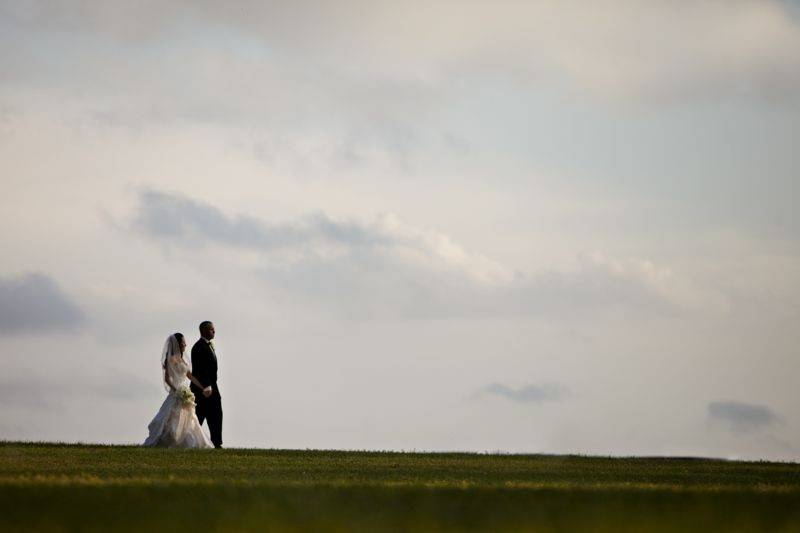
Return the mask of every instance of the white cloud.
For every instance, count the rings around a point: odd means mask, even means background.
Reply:
[[[189,246],[199,246],[210,244],[255,250],[268,256],[272,252],[278,252],[278,256],[295,260],[305,257],[335,258],[361,249],[371,250],[378,254],[387,251],[399,261],[425,269],[437,270],[443,274],[456,273],[477,282],[492,285],[509,283],[513,278],[513,274],[482,255],[469,253],[446,235],[430,230],[419,229],[405,224],[394,214],[381,215],[367,224],[353,220],[334,220],[322,213],[311,215],[289,223],[270,224],[248,216],[227,216],[212,206],[194,201],[183,196],[154,191],[146,191],[141,194],[138,209],[132,224],[135,228],[147,235]]]
[[[584,254],[574,270],[549,270],[529,276],[462,247],[445,234],[408,225],[394,215],[382,215],[369,222],[332,219],[321,213],[282,223],[272,223],[246,216],[229,216],[214,207],[179,195],[147,190],[140,195],[131,228],[157,241],[188,249],[225,249],[226,262],[237,256],[240,269],[260,272],[262,283],[291,293],[310,303],[355,316],[503,316],[526,315],[558,316],[574,314],[630,312],[652,314],[674,314],[693,307],[704,296],[676,278],[671,271],[646,260],[612,260],[599,253]]]

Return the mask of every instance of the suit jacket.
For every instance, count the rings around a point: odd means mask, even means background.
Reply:
[[[217,377],[218,365],[216,356],[210,344],[205,339],[201,338],[193,345],[191,352],[192,373],[203,385],[203,387],[210,386],[213,388],[213,394],[219,396],[219,390],[217,386]],[[198,388],[193,382],[190,389],[197,393],[202,393],[202,388]]]

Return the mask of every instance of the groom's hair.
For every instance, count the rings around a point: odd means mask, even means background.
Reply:
[[[211,321],[204,321],[200,323],[199,328],[199,329],[201,333],[213,324],[212,323]]]

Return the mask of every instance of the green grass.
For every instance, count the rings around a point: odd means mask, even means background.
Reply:
[[[142,531],[165,530],[198,532],[221,531],[453,531],[800,531],[800,465],[791,463],[741,462],[695,459],[639,458],[608,458],[573,456],[398,453],[238,449],[185,451],[123,446],[68,445],[0,442],[0,531]]]

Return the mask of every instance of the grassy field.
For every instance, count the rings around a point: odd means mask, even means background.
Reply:
[[[192,451],[147,449],[140,447],[5,443],[0,443],[0,531],[55,531],[164,530],[202,532],[227,530],[292,531],[762,531],[800,531],[800,464],[652,458],[606,458],[569,456],[396,453],[238,449]]]

